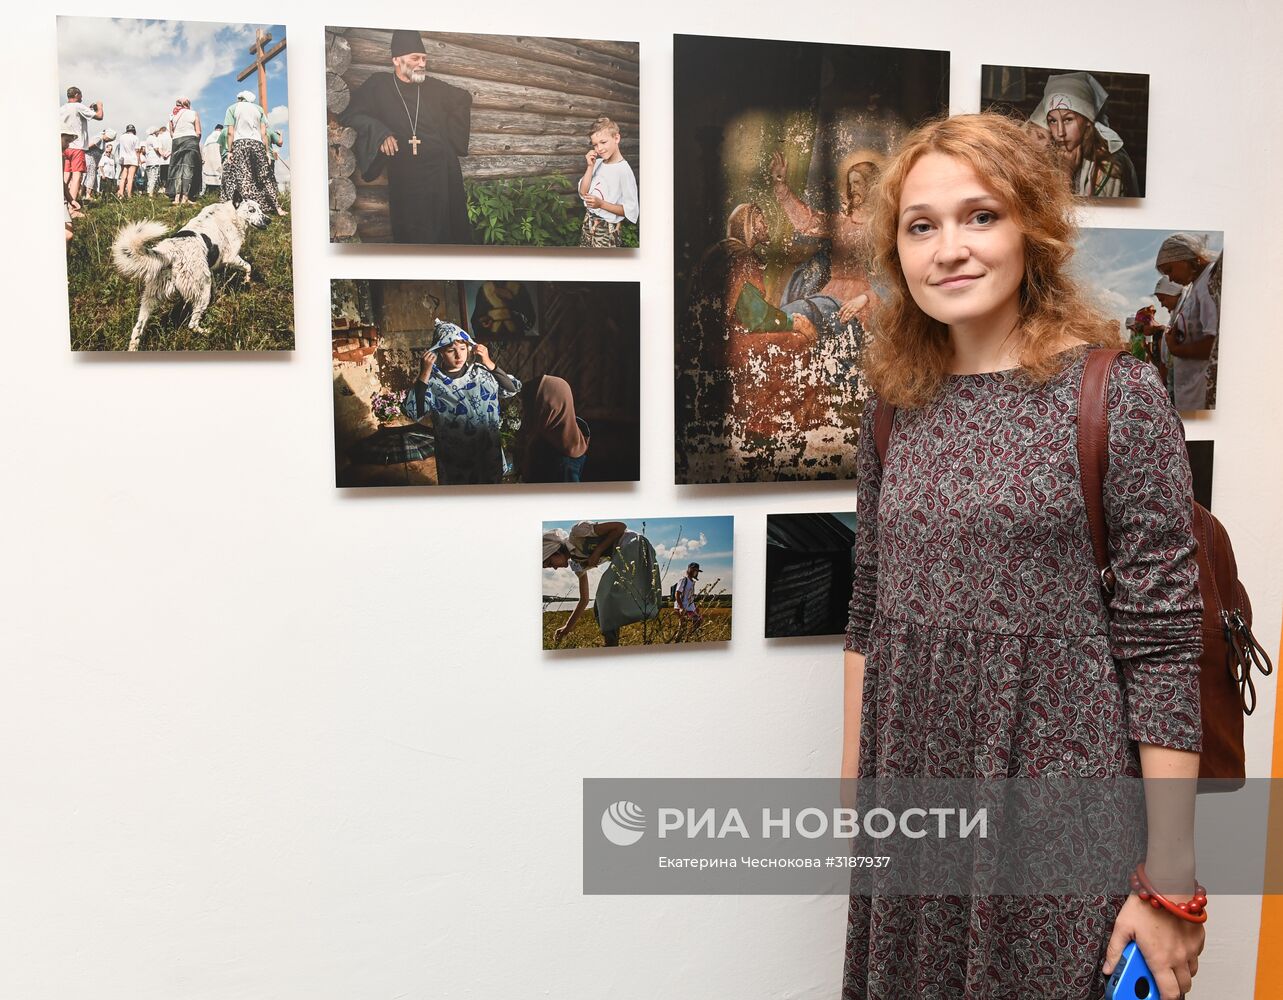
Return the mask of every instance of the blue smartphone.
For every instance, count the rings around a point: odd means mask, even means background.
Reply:
[[[1158,986],[1135,942],[1127,943],[1120,960],[1110,977],[1105,990],[1105,1000],[1142,1000],[1159,997]]]

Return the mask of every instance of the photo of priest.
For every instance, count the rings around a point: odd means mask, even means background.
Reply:
[[[392,30],[328,25],[325,29],[331,243],[577,247],[604,250],[639,247],[639,45],[634,42],[441,32],[406,28]]]

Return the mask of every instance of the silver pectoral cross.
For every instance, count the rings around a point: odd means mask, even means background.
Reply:
[[[418,147],[421,143],[421,140],[417,139],[417,135],[412,135],[408,142],[412,148],[412,155],[417,156],[418,151]]]

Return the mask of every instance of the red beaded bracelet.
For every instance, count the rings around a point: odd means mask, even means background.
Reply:
[[[1207,898],[1206,889],[1196,881],[1193,898],[1186,902],[1174,903],[1156,891],[1147,877],[1143,863],[1138,863],[1129,880],[1132,891],[1136,892],[1141,900],[1148,902],[1155,909],[1163,908],[1181,919],[1200,924],[1207,921]]]

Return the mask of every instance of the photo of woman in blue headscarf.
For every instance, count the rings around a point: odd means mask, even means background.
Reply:
[[[498,484],[510,466],[500,443],[501,401],[517,394],[521,389],[521,381],[498,368],[486,346],[477,342],[464,330],[451,322],[435,321],[435,341],[422,358],[419,376],[403,398],[403,409],[410,418],[433,428],[438,481],[440,485]]]

